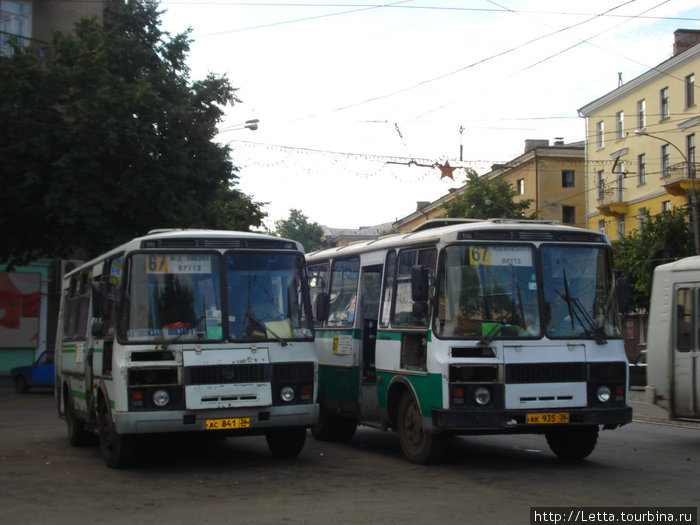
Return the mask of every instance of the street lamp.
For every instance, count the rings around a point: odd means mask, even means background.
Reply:
[[[674,143],[670,142],[663,138],[638,129],[639,130],[635,130],[635,135],[648,137],[659,140],[673,147],[681,156],[684,160],[687,168],[687,172],[691,183],[691,214],[693,225],[693,231],[694,249],[696,255],[700,254],[700,238],[698,226],[697,199],[695,191],[695,170],[694,166],[691,166],[686,155]]]
[[[248,129],[253,131],[258,129],[259,119],[252,119],[246,121],[243,123],[236,124],[222,129],[218,132],[221,133],[229,131],[235,131],[244,129]]]

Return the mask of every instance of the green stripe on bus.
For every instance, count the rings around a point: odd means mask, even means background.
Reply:
[[[399,374],[395,372],[377,371],[377,375],[378,379],[377,384],[379,408],[386,408],[386,402],[388,389],[392,381],[397,377],[401,377],[409,382],[416,394],[424,416],[429,416],[433,408],[441,409],[443,406],[442,391],[442,374],[412,375]]]
[[[320,365],[318,374],[319,386],[323,394],[326,399],[356,404],[358,401],[359,372],[359,367],[341,367],[324,365]]]

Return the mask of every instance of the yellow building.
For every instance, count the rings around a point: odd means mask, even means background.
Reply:
[[[59,30],[68,32],[72,30],[75,23],[82,17],[96,17],[98,21],[103,21],[103,14],[105,2],[101,0],[0,0],[0,13],[2,17],[2,25],[0,25],[0,56],[9,54],[11,50],[9,43],[10,38],[16,39],[19,43],[31,46],[43,53],[48,52],[53,31]]]
[[[537,212],[539,219],[549,220],[580,227],[586,227],[585,203],[584,143],[566,144],[557,139],[552,147],[547,140],[526,140],[524,153],[508,162],[492,166],[492,171],[484,175],[490,179],[503,178],[519,193],[513,200],[517,201],[530,199],[532,202],[526,214]],[[393,227],[400,232],[409,232],[426,221],[441,217],[445,214],[445,205],[466,189],[465,185],[454,190],[433,202],[419,202],[415,212],[395,222]]]
[[[680,29],[674,33],[675,39],[673,56],[656,67],[581,108],[578,113],[586,119],[587,228],[607,233],[614,240],[638,228],[646,214],[654,215],[680,207],[687,207],[689,190],[695,179],[695,154],[696,132],[700,130],[700,113],[696,104],[698,96],[694,73],[700,70],[700,31]]]

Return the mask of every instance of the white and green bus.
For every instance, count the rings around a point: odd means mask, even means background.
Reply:
[[[299,243],[261,234],[202,230],[162,230],[132,240],[70,271],[64,278],[57,334],[56,365],[56,391],[59,415],[67,420],[68,436],[72,445],[88,444],[97,435],[106,465],[119,468],[132,462],[144,441],[138,438],[148,434],[199,432],[212,436],[264,434],[271,452],[278,457],[294,457],[302,451],[308,427],[317,421],[319,410],[316,400],[317,361],[314,349],[309,293],[303,250]]]
[[[306,255],[316,327],[316,346],[319,359],[319,423],[311,429],[317,439],[339,440],[352,438],[358,424],[398,432],[404,455],[416,464],[437,460],[445,451],[445,438],[454,435],[509,433],[544,433],[553,452],[562,458],[581,459],[593,452],[600,428],[612,429],[631,421],[632,412],[627,403],[628,363],[624,352],[610,242],[604,234],[549,223],[501,220],[449,222],[431,221],[409,234],[399,234]]]

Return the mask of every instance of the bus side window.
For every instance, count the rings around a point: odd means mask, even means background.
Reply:
[[[689,352],[693,346],[693,335],[694,331],[693,326],[694,314],[693,316],[694,307],[693,294],[691,289],[683,288],[677,290],[676,297],[675,317],[676,329],[676,349],[683,352]]]
[[[89,274],[86,272],[78,276],[72,278],[67,294],[66,302],[67,306],[67,311],[64,320],[64,340],[82,340],[86,338],[89,312],[90,287],[91,279]]]
[[[409,250],[404,250],[399,254],[398,265],[398,273],[396,281],[396,297],[394,309],[393,325],[397,326],[416,327],[424,328],[428,326],[428,316],[414,316],[413,305],[412,283],[411,279],[414,266],[419,265],[428,268],[430,275],[434,275],[436,259],[436,249],[432,249]]]
[[[323,301],[322,296],[328,297],[329,271],[328,263],[324,263],[308,267],[308,272],[310,288],[310,295],[312,308],[312,312],[315,326],[319,327],[323,325],[328,312],[320,312],[319,307],[322,311],[324,308],[319,304],[319,300]],[[324,315],[319,315],[323,313]]]
[[[359,257],[349,259],[334,261],[331,278],[330,291],[330,304],[328,322],[328,326],[343,327],[352,327],[354,323],[355,313],[357,306],[357,290],[359,277],[360,263]]]
[[[388,327],[390,323],[390,319],[395,278],[396,260],[396,252],[392,250],[387,255],[385,269],[385,280],[381,311],[381,318],[380,323],[382,327]]]

